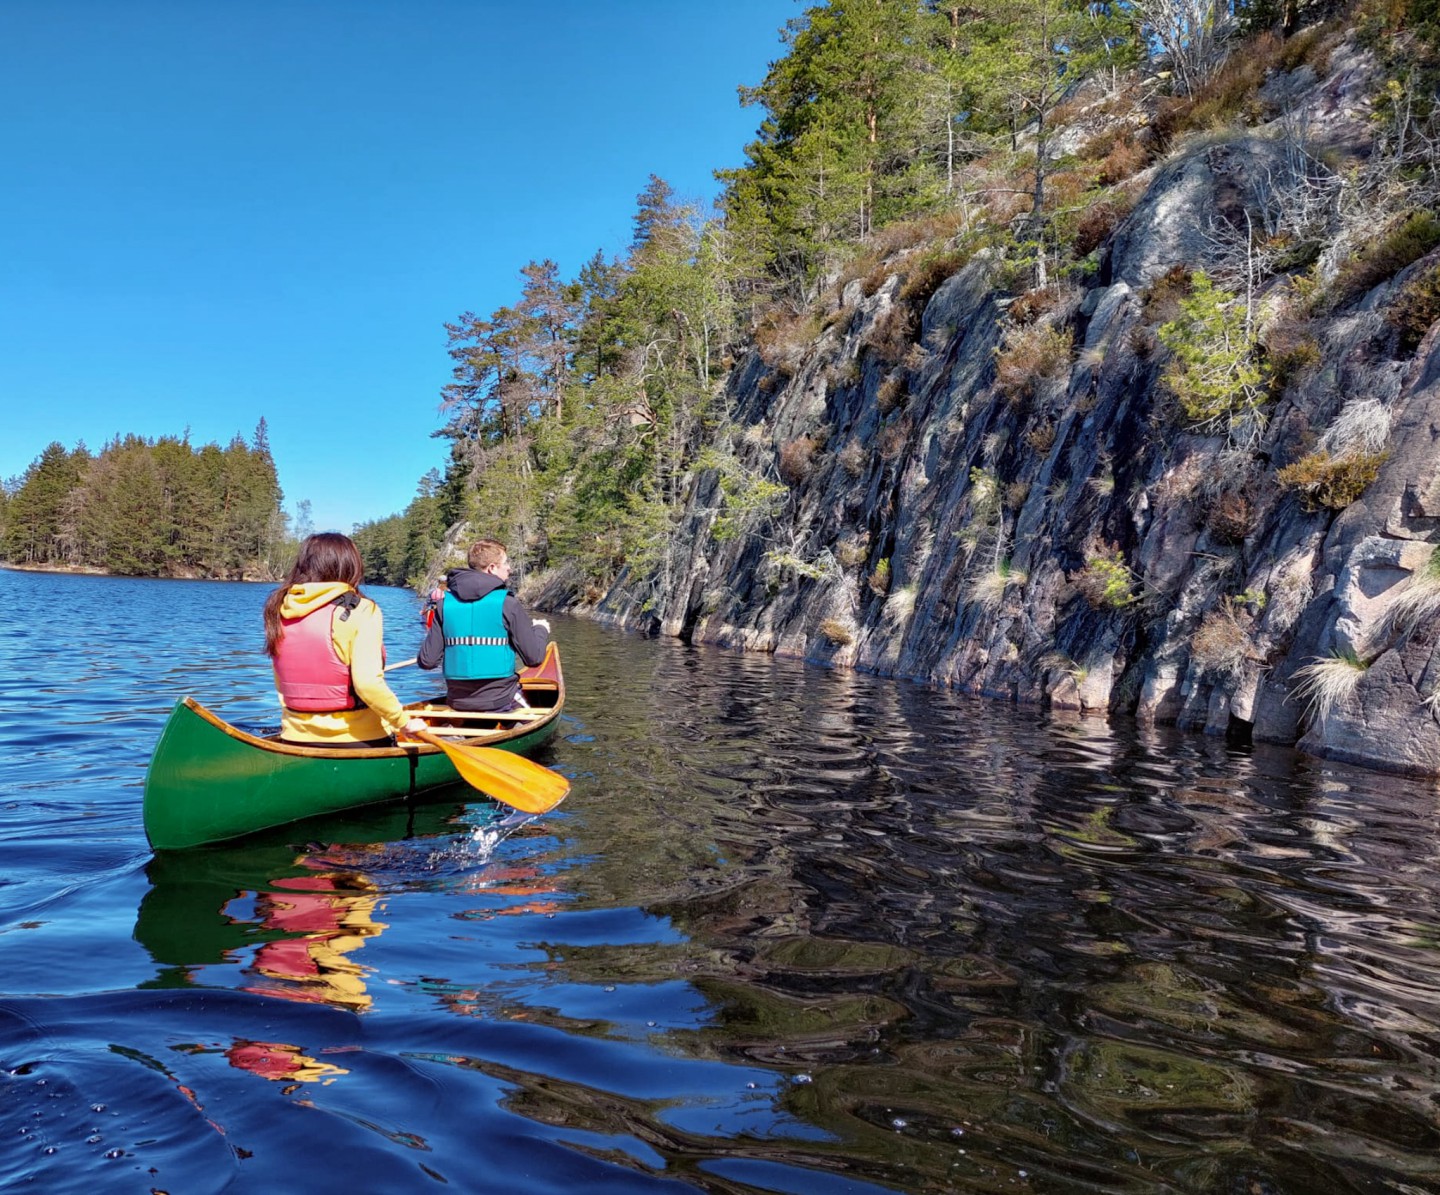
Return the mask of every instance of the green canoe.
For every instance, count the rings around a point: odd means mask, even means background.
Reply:
[[[342,750],[296,746],[245,732],[187,697],[177,703],[159,738],[146,775],[143,803],[144,828],[152,848],[158,850],[194,847],[233,839],[262,829],[459,784],[456,770],[442,750],[426,744]],[[564,701],[564,683],[557,649],[551,643],[543,663],[521,673],[521,685],[532,709],[504,715],[454,714],[455,725],[440,731],[457,742],[525,754],[547,740],[556,731]],[[407,707],[425,715],[439,730],[449,711],[433,702],[416,702]]]

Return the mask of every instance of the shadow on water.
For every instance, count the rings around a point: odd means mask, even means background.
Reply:
[[[0,984],[0,1187],[51,1191],[402,1190],[817,1192],[1440,1192],[1440,863],[1434,786],[1313,762],[1290,752],[988,704],[916,686],[630,637],[560,619],[571,697],[553,758],[575,782],[571,798],[546,818],[514,819],[471,796],[306,823],[223,849],[150,856],[135,836],[133,766],[81,775],[32,761],[21,778],[63,825],[24,841],[20,789],[0,822]],[[404,626],[409,596],[395,594],[389,626]]]

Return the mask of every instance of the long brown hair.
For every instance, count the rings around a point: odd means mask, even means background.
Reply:
[[[322,532],[309,537],[302,543],[298,556],[285,581],[268,597],[264,607],[264,622],[266,634],[266,653],[274,657],[284,633],[280,611],[286,595],[292,586],[312,582],[345,582],[358,592],[363,578],[363,562],[358,549],[350,538],[338,532]]]

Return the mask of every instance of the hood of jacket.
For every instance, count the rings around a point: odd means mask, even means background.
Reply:
[[[352,587],[343,582],[310,582],[291,586],[287,592],[281,606],[280,613],[281,617],[287,619],[302,617],[322,607],[343,594],[352,591]]]
[[[480,600],[498,588],[503,588],[505,583],[492,574],[468,568],[450,569],[446,578],[448,591],[459,600],[468,602]]]

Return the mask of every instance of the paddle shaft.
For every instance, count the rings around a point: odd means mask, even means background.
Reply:
[[[417,663],[417,658],[410,658],[410,659],[391,664],[384,667],[383,671],[388,672],[406,667]]]

